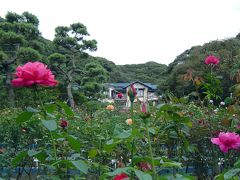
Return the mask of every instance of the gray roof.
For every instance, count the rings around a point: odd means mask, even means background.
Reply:
[[[149,83],[144,83],[140,81],[133,81],[135,82],[127,83],[108,83],[105,85],[109,86],[113,86],[114,88],[119,90],[120,89],[124,89],[131,85],[132,84],[139,83],[145,86],[146,86],[151,90],[157,90],[157,85],[156,85]]]

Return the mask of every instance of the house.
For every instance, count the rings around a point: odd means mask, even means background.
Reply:
[[[127,93],[132,83],[137,92],[137,97],[135,100],[135,101],[146,102],[152,101],[154,102],[158,101],[158,98],[156,94],[157,86],[150,83],[144,83],[140,81],[133,81],[135,82],[127,83],[108,83],[105,85],[107,90],[107,99],[114,101],[118,101],[126,103],[126,104],[129,108],[130,104],[130,101],[128,96]],[[121,97],[120,95],[121,93]]]

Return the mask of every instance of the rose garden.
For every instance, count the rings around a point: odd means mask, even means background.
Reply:
[[[239,168],[240,163],[238,158],[240,147],[240,137],[238,133],[240,129],[239,114],[239,108],[232,103],[228,105],[222,102],[217,107],[212,100],[208,99],[201,104],[181,102],[173,102],[170,98],[168,103],[163,103],[158,107],[135,103],[136,91],[133,85],[128,92],[132,107],[125,111],[120,111],[123,107],[118,104],[103,104],[87,118],[83,119],[82,116],[85,112],[77,108],[73,110],[64,102],[58,100],[46,102],[42,102],[41,91],[45,88],[57,86],[59,82],[55,78],[50,69],[41,62],[29,62],[24,65],[17,67],[15,77],[12,81],[12,85],[17,88],[30,88],[34,95],[33,100],[37,106],[24,109],[4,109],[1,113],[1,160],[3,177],[58,179],[113,179],[117,180],[124,179],[168,179],[174,178],[189,179],[213,177],[217,179],[238,178]],[[215,82],[213,70],[220,60],[213,56],[208,56],[204,63],[211,68],[210,83]],[[211,89],[207,89],[207,97],[214,98]],[[237,96],[233,101],[238,101]]]
[[[91,64],[86,65],[86,69],[80,73],[82,84],[94,81],[95,85],[83,90],[89,93],[84,104],[79,105],[75,103],[73,94],[71,90],[78,87],[73,83],[73,72],[79,73],[73,58],[63,66],[66,61],[60,54],[49,55],[48,61],[53,63],[43,60],[24,59],[19,63],[15,61],[13,77],[10,82],[11,92],[15,91],[18,98],[14,106],[2,106],[0,113],[0,179],[86,179],[91,180],[104,179],[123,180],[132,179],[148,180],[195,179],[215,179],[219,180],[228,179],[239,180],[240,168],[240,108],[239,104],[240,88],[237,83],[233,88],[232,93],[223,99],[220,95],[221,90],[221,82],[215,72],[222,61],[218,55],[207,54],[201,61],[207,72],[204,77],[196,76],[190,70],[182,77],[183,81],[191,83],[198,94],[187,98],[183,97],[178,97],[168,91],[159,98],[158,104],[154,105],[149,102],[139,102],[136,89],[132,83],[126,95],[131,103],[129,107],[117,102],[108,103],[101,101],[101,90],[97,91],[99,79],[91,79],[98,76],[100,71],[97,65]],[[68,52],[64,49],[77,42],[64,39],[64,28],[59,28],[55,31],[60,35],[54,41],[59,44],[70,43],[62,48],[58,51],[73,53],[72,46]],[[85,46],[73,46],[81,49],[95,49],[94,43],[85,41]],[[71,28],[80,28],[82,34],[87,35],[82,24],[73,24]],[[81,102],[84,97],[78,94],[78,101]],[[0,58],[4,59],[5,55],[0,53]],[[123,98],[123,94],[118,94],[118,98]],[[96,101],[89,100],[96,96]],[[8,67],[6,62],[3,67]],[[66,89],[67,93],[63,93]]]

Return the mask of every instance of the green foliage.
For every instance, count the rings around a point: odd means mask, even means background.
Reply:
[[[219,112],[213,111],[215,107],[199,107],[193,104],[184,104],[180,101],[176,101],[178,104],[165,104],[157,108],[152,108],[145,124],[142,118],[137,105],[134,105],[134,112],[121,112],[121,106],[115,105],[115,110],[111,111],[105,110],[105,106],[101,103],[97,101],[87,101],[77,112],[73,112],[64,102],[56,101],[56,103],[44,103],[43,107],[28,107],[26,112],[21,110],[17,112],[7,110],[1,111],[3,118],[0,124],[0,137],[7,146],[9,150],[11,146],[13,151],[4,153],[4,157],[14,164],[11,164],[18,167],[27,166],[31,166],[33,157],[37,157],[41,162],[40,167],[47,167],[53,169],[46,175],[39,175],[43,178],[50,176],[57,176],[63,179],[68,169],[75,169],[79,170],[78,177],[86,178],[86,176],[93,178],[95,177],[108,178],[124,172],[129,176],[133,176],[140,179],[153,179],[152,171],[144,171],[140,168],[139,163],[144,162],[151,162],[151,158],[149,155],[149,143],[151,143],[153,155],[153,160],[161,179],[176,177],[188,179],[195,179],[192,177],[179,174],[180,169],[185,166],[195,166],[198,178],[203,179],[207,177],[213,177],[216,175],[218,159],[222,154],[215,145],[210,144],[209,137],[213,137],[213,131],[220,129],[223,131],[226,129],[230,130],[234,129],[238,119],[232,119],[232,123],[226,125],[225,118],[233,118],[225,108],[220,108]],[[232,152],[229,156],[223,156],[227,163],[226,166],[231,167],[237,158],[237,153]],[[239,163],[235,163],[236,167],[233,169],[225,172],[225,177],[234,177],[238,171],[238,167]],[[117,166],[110,163],[115,159],[121,161],[126,166],[123,168],[114,168]],[[69,123],[67,127],[63,128],[57,124],[62,117]],[[165,175],[159,173],[166,168],[173,170],[171,174]],[[124,121],[132,115],[133,123],[130,127]],[[28,147],[33,143],[33,138],[38,140],[38,145],[32,149]],[[213,167],[213,174],[208,175],[208,167]],[[8,162],[2,161],[0,163],[10,166]],[[14,148],[19,150],[12,155]],[[68,174],[69,177],[74,177],[74,174]],[[131,157],[132,161],[128,162]]]
[[[53,131],[57,130],[57,125],[55,121],[53,120],[42,120],[42,123],[46,129],[47,128],[49,131]]]
[[[65,48],[73,53],[75,53],[78,51],[83,51],[87,50],[94,51],[97,49],[96,43],[97,44],[96,40],[85,40],[84,37],[90,35],[88,34],[86,26],[80,23],[73,23],[75,24],[71,24],[70,27],[68,27],[58,26],[55,30],[56,34],[55,35],[54,43]]]
[[[207,76],[205,76],[205,81],[202,85],[203,91],[203,93],[207,96],[203,97],[209,101],[210,100],[216,100],[221,99],[222,91],[221,84],[220,80],[216,78],[213,74],[207,74]]]
[[[220,86],[223,91],[220,98],[226,98],[229,94],[229,88],[237,81],[238,77],[238,65],[240,54],[240,38],[233,38],[224,40],[214,41],[207,43],[202,46],[197,46],[185,51],[176,58],[173,62],[169,64],[166,76],[168,77],[166,81],[169,85],[169,89],[175,94],[179,96],[187,95],[193,91],[195,91],[191,83],[183,81],[182,77],[190,68],[193,72],[193,76],[203,77],[211,71],[207,67],[207,66],[204,62],[205,58],[210,55],[214,55],[220,58],[220,63],[214,67],[214,72],[216,73],[216,77],[221,77],[221,86]]]
[[[119,66],[121,71],[122,71],[126,78],[128,77],[127,81],[132,80],[130,79],[139,80],[145,82],[158,83],[158,78],[162,76],[162,75],[166,70],[166,65],[155,63],[157,62],[148,62],[144,64],[139,64],[127,65]]]
[[[37,51],[29,47],[22,47],[18,50],[17,54],[18,58],[16,59],[25,64],[26,63],[30,61],[40,61],[41,57],[40,53]]]
[[[37,27],[39,25],[39,21],[37,17],[37,16],[34,15],[28,12],[23,12],[22,14],[23,20],[24,22],[32,24]]]
[[[16,118],[16,122],[19,123],[21,123],[27,121],[32,117],[33,113],[34,112],[26,112],[28,111],[22,113]]]
[[[49,62],[52,66],[57,66],[65,63],[66,59],[67,58],[63,55],[58,53],[53,53],[55,54],[51,54],[48,58]]]
[[[0,62],[7,60],[8,57],[7,54],[6,54],[2,51],[0,51]]]
[[[23,38],[25,38],[21,35],[19,35],[14,32],[5,32],[0,29],[0,35],[1,49],[6,50],[8,51],[14,49],[10,46],[14,46],[13,47],[17,44],[22,44],[23,42]]]
[[[85,174],[89,173],[88,172],[88,168],[87,164],[83,161],[82,160],[78,160],[76,161],[72,161],[72,164],[79,170]]]

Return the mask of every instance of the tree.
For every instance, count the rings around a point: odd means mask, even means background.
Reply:
[[[76,65],[80,59],[81,58],[77,58],[77,56],[79,57],[84,54],[86,50],[92,51],[96,51],[97,49],[97,44],[96,40],[85,40],[85,37],[90,35],[88,34],[86,26],[80,23],[75,23],[70,25],[70,27],[60,26],[55,29],[56,34],[53,42],[60,48],[58,50],[59,54],[57,54],[51,55],[49,59],[52,61],[59,61],[57,67],[59,71],[60,72],[64,75],[67,81],[67,88],[66,86],[68,98],[71,107],[74,108],[75,106],[72,90],[73,83],[74,83],[77,76],[81,75],[82,71]],[[65,60],[61,62],[58,60],[62,59],[61,60],[65,59]],[[59,55],[62,54],[63,56]],[[64,56],[65,58],[62,57]]]
[[[101,97],[100,91],[101,93],[103,89],[102,83],[106,81],[107,77],[106,72],[101,65],[100,65],[96,63],[89,63],[85,65],[84,73],[84,77],[82,79],[81,85],[83,86],[84,94],[90,99],[95,100]]]
[[[25,11],[22,15],[15,14],[17,13],[8,12],[5,17],[5,19],[1,18],[0,23],[0,49],[1,53],[6,55],[5,58],[1,58],[0,61],[2,72],[4,72],[6,77],[5,83],[7,87],[8,91],[8,99],[11,106],[14,106],[14,93],[13,89],[11,85],[13,66],[19,57],[19,62],[25,58],[24,61],[29,57],[36,57],[36,58],[40,57],[37,51],[27,46],[31,40],[37,39],[39,36],[38,26],[39,22],[37,17]]]

